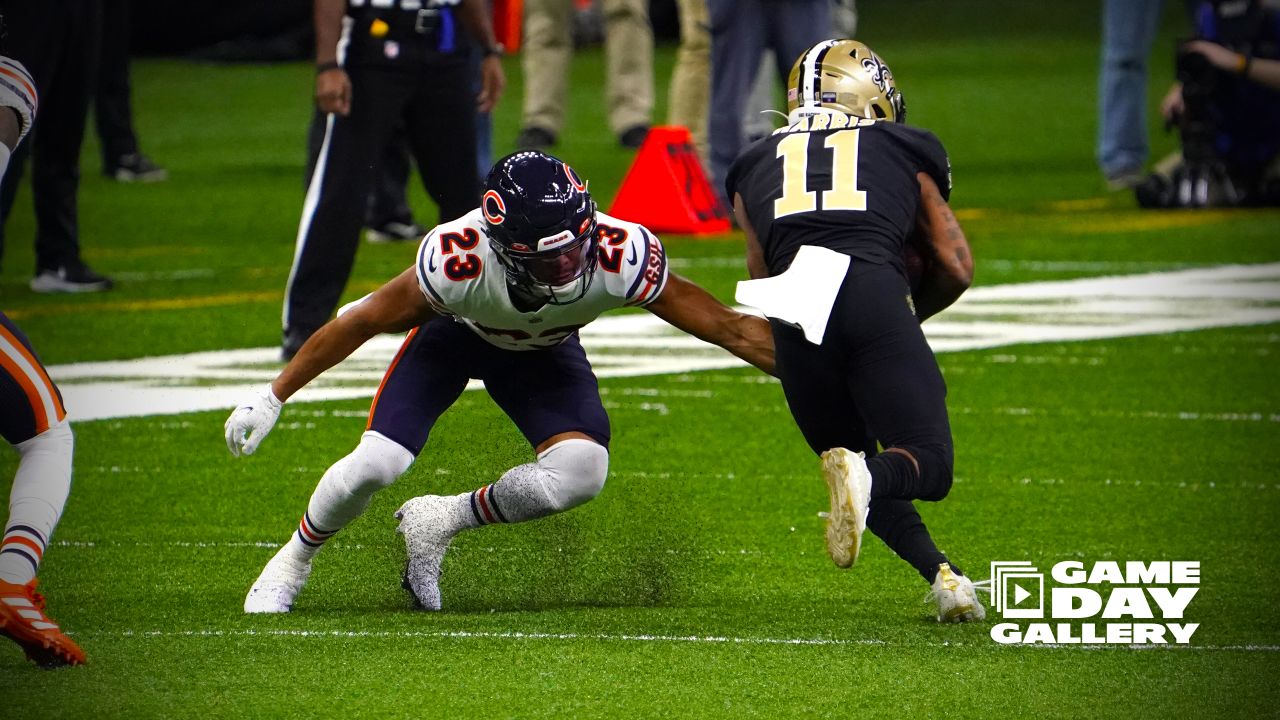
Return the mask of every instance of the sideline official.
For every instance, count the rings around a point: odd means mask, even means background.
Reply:
[[[439,207],[441,223],[457,218],[476,206],[478,199],[475,138],[476,113],[490,111],[500,96],[506,81],[500,63],[502,48],[495,40],[485,0],[315,0],[316,58],[316,105],[327,114],[324,138],[309,183],[297,237],[295,257],[285,291],[282,356],[289,360],[313,333],[330,319],[352,270],[368,194],[380,153],[395,125],[402,122],[424,186]],[[462,30],[484,49],[481,93],[474,95],[466,61],[470,48]]]

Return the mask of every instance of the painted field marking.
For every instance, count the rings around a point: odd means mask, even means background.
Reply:
[[[526,632],[520,631],[439,631],[248,629],[232,630],[206,629],[202,630],[126,630],[115,633],[97,632],[67,634],[79,636],[135,638],[201,638],[242,637],[348,639],[376,638],[462,640],[577,641],[640,643],[798,646],[942,647],[966,649],[1001,650],[1019,645],[1004,646],[992,643],[922,642],[897,642],[871,638],[792,638],[691,635]],[[1130,650],[1270,653],[1280,652],[1280,645],[1252,644],[1224,645],[1080,645],[1036,644],[1022,647],[1038,649],[1073,650]]]
[[[923,326],[935,352],[952,352],[1030,343],[1082,341],[1280,322],[1280,263],[1247,266],[1233,265],[1173,272],[980,287],[969,291],[953,308]],[[78,421],[231,409],[249,389],[269,382],[279,372],[278,347],[204,352],[133,360],[78,363],[48,368],[62,391],[72,419]],[[722,350],[676,330],[648,313],[605,316],[581,330],[581,339],[600,378],[659,375],[742,367],[746,364]],[[402,339],[397,336],[382,336],[372,339],[340,365],[323,374],[290,403],[370,398]],[[246,296],[225,296],[226,301],[238,301]]]

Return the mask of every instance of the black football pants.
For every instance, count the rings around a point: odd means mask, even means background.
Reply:
[[[412,167],[407,140],[402,127],[397,126],[378,157],[378,171],[372,183],[363,226],[376,229],[391,222],[409,223],[413,221],[412,211],[407,202],[407,186]],[[316,110],[308,134],[308,164],[306,172],[306,183],[310,181],[322,146],[327,124],[327,115]]]
[[[79,158],[99,53],[102,10],[100,0],[0,0],[0,10],[7,25],[6,54],[22,62],[35,80],[40,103],[32,134],[14,153],[0,189],[0,253],[3,249],[3,228],[12,208],[28,156],[32,157],[32,187],[37,225],[36,248],[36,273],[80,263],[78,232],[77,197],[80,175]]]
[[[908,301],[907,281],[892,266],[870,264],[854,259],[836,300],[822,346],[809,343],[799,329],[772,319],[778,373],[793,417],[815,454],[837,447],[865,453],[873,481],[868,527],[931,582],[939,564],[948,561],[933,542],[912,500],[941,500],[949,491],[952,479],[953,449],[945,401],[946,387],[939,368]],[[899,453],[877,453],[877,446],[903,448],[919,461],[919,472]]]
[[[121,158],[137,153],[139,149],[132,114],[129,52],[131,0],[104,0],[102,43],[94,108],[95,122],[101,145],[104,170],[112,170]]]
[[[352,271],[368,197],[382,153],[398,123],[402,125],[424,186],[439,208],[441,222],[456,219],[477,206],[479,199],[475,154],[475,103],[465,62],[427,66],[357,66],[346,68],[352,83],[351,113],[347,116],[329,115],[304,204],[293,265],[287,286],[283,322],[286,336],[308,336],[330,319]]]

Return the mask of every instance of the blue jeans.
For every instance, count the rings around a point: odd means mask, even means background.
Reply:
[[[707,0],[712,42],[711,55],[712,76],[708,134],[710,150],[712,183],[719,193],[725,193],[723,184],[731,164],[743,148],[743,114],[752,90],[762,54],[766,48],[773,49],[784,82],[792,65],[799,56],[812,45],[832,37],[831,0]]]
[[[1103,33],[1098,95],[1097,161],[1105,176],[1111,176],[1142,169],[1149,154],[1146,117],[1148,60],[1160,18],[1163,0],[1105,0],[1103,11]]]

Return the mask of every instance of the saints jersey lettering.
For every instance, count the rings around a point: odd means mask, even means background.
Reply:
[[[658,298],[669,277],[665,251],[658,238],[637,224],[616,219],[602,213],[597,214],[598,261],[585,296],[567,305],[546,304],[532,312],[522,312],[512,301],[504,267],[491,249],[482,212],[477,209],[457,220],[440,225],[425,237],[418,250],[417,273],[420,288],[435,311],[456,318],[495,346],[513,350],[527,350],[555,346],[606,311],[626,306],[644,306]]]
[[[950,191],[950,168],[944,148],[935,136],[921,128],[837,114],[818,114],[778,130],[749,147],[733,164],[725,181],[729,197],[740,194],[750,222],[761,243],[771,275],[783,273],[802,244],[825,247],[867,262],[901,264],[903,239],[914,230],[920,195],[916,172],[929,173],[946,198]]]

